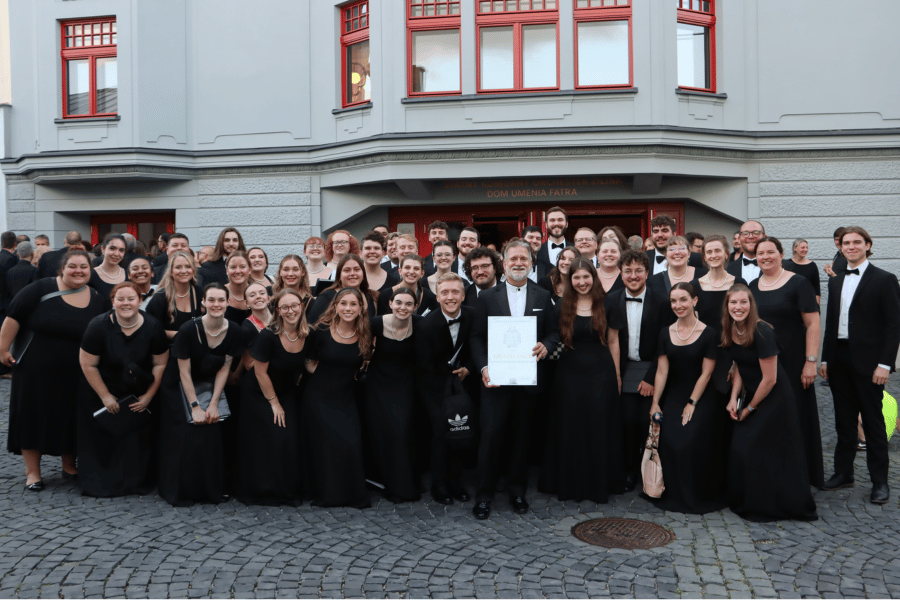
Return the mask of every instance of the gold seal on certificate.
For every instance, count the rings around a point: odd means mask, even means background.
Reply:
[[[533,316],[517,317],[489,316],[488,321],[488,367],[491,383],[495,385],[526,386],[537,385],[537,359],[532,355],[533,349],[537,342],[537,318]]]

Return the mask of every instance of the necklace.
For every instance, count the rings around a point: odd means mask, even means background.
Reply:
[[[764,283],[762,275],[760,278],[760,285],[767,287],[772,287],[776,285],[780,280],[783,275],[784,275],[785,269],[782,268],[780,273],[778,277],[774,282],[770,283]]]
[[[742,337],[744,336],[746,332],[739,329],[735,323],[734,327],[735,331],[738,335],[738,336]]]
[[[394,330],[393,321],[397,318],[393,315],[391,315],[391,321],[388,325],[392,336],[395,340],[400,341],[409,337],[411,326],[411,318],[407,320],[407,328],[403,338],[398,338]]]
[[[686,268],[684,272],[681,277],[676,277],[673,275],[671,270],[668,271],[669,276],[671,280],[679,281],[685,278],[688,272]]]
[[[694,323],[693,327],[687,337],[681,337],[677,322],[675,325],[676,336],[682,341],[686,341],[691,338],[696,329],[699,324],[699,319],[695,319],[695,323]]]
[[[725,277],[722,279],[720,283],[716,284],[712,277],[710,272],[707,276],[708,281],[710,285],[711,285],[715,288],[720,288],[725,284],[728,279],[728,274],[726,273]]]
[[[615,274],[609,276],[605,275],[604,274],[602,270],[598,271],[601,278],[608,279],[612,279],[619,276],[619,272],[618,268],[615,273]]]
[[[283,330],[286,338],[289,342],[296,342],[299,338],[299,329],[296,337],[292,339],[287,332],[287,330]]]
[[[270,284],[268,280],[265,276],[261,279],[257,279],[251,276],[251,280],[256,283],[263,284],[263,285]]]
[[[118,321],[119,326],[123,329],[131,329],[137,326],[140,321],[140,317],[138,315],[138,317],[133,324],[129,325],[125,325],[120,321]]]
[[[323,264],[321,268],[320,268],[316,271],[314,271],[310,269],[307,271],[311,274],[317,274],[321,272],[325,269],[325,265]]]
[[[357,333],[355,329],[353,331],[350,336],[345,336],[342,334],[337,326],[335,326],[335,330],[339,336],[343,339],[350,339],[356,336]]]
[[[176,292],[175,291],[175,296],[178,298],[183,298],[187,297],[190,293],[190,287],[187,292],[185,294],[181,295]]]
[[[231,297],[236,300],[240,302],[245,302],[244,296],[242,296],[238,297],[236,293],[232,291],[231,293]],[[231,290],[231,286],[229,283],[229,290]]]
[[[212,333],[207,329],[206,332],[210,337],[215,337],[213,338],[220,336],[223,332],[227,330],[228,326],[227,322],[225,322],[223,327],[221,328],[219,332],[214,334]],[[209,325],[206,323],[204,323],[204,325]]]
[[[103,268],[103,264],[101,263],[102,264],[98,267],[100,271],[102,271],[104,275],[106,275],[107,278],[112,279],[116,279],[119,275],[122,269],[122,267],[121,266],[117,266],[118,270],[115,275],[111,275]]]

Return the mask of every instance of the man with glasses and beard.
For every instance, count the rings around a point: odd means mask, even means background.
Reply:
[[[743,278],[749,284],[760,276],[760,270],[756,258],[756,247],[758,242],[765,234],[764,228],[759,221],[749,220],[742,224],[740,232],[741,257],[729,264],[726,268],[726,272],[737,277]]]
[[[470,251],[466,257],[463,269],[473,284],[467,288],[463,305],[475,308],[478,299],[483,292],[499,284],[499,274],[502,270],[502,264],[499,256],[494,250],[481,246]]]

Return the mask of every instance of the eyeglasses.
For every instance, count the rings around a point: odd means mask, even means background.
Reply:
[[[308,251],[309,250],[323,250],[325,246],[318,244],[311,244],[307,246]]]
[[[593,238],[575,238],[574,241],[576,243],[586,243],[595,242],[597,241]]]
[[[350,242],[349,241],[339,240],[335,240],[332,242],[334,246],[343,245],[349,245]]]
[[[278,309],[281,313],[286,313],[290,312],[299,311],[302,305],[298,303],[294,303],[294,304],[279,306]]]
[[[760,230],[756,230],[752,231],[742,231],[740,232],[740,236],[745,238],[748,237],[758,237],[764,234],[764,232]]]
[[[622,276],[639,276],[648,273],[648,270],[643,269],[629,270],[627,269],[622,271]]]

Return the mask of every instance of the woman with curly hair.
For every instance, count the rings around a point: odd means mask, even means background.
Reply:
[[[312,496],[314,505],[365,508],[370,506],[363,465],[362,425],[356,399],[356,380],[361,368],[372,355],[372,337],[369,318],[364,307],[363,291],[348,287],[338,290],[328,308],[310,332],[305,348],[308,354],[307,369],[310,373],[301,409],[306,479],[305,488]]]
[[[358,240],[347,231],[343,230],[336,230],[329,235],[326,241],[324,250],[327,263],[331,265],[339,263],[342,258],[349,254],[360,255],[360,248]]]
[[[567,347],[558,362],[555,376],[547,447],[539,481],[539,490],[557,495],[560,500],[608,502],[609,495],[624,492],[624,477],[621,435],[622,421],[619,399],[621,384],[619,358],[618,323],[608,323],[603,303],[605,294],[597,273],[590,261],[580,258],[572,262],[566,277],[562,300],[554,308],[553,323],[557,325],[561,340]]]

